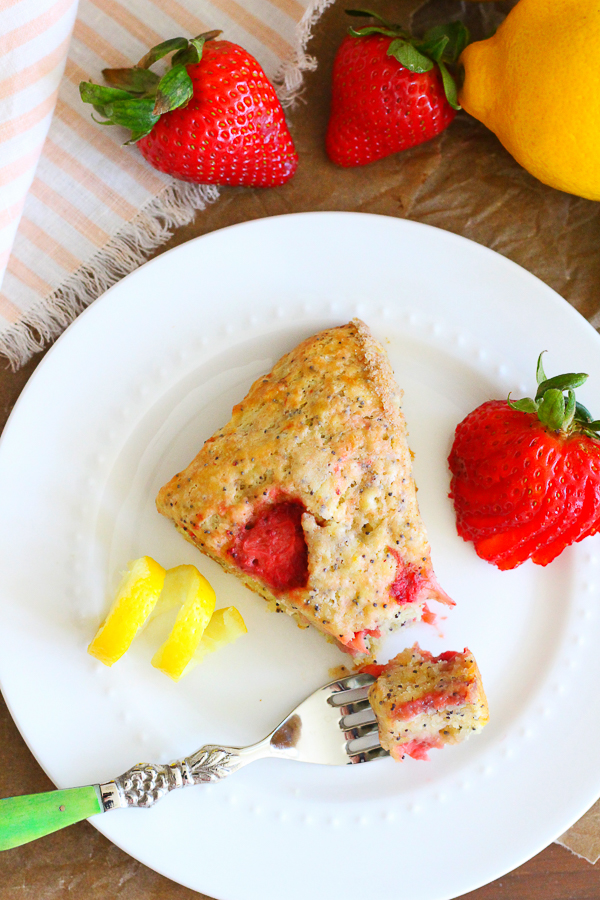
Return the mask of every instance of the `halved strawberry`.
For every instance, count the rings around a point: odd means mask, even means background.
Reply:
[[[538,389],[535,397],[517,401],[488,401],[468,415],[458,426],[449,459],[452,476],[450,495],[454,502],[459,536],[473,541],[477,554],[502,569],[511,569],[530,559],[544,566],[569,545],[600,528],[600,441],[597,437],[600,421],[594,421],[588,411],[576,402],[574,390],[586,381],[587,375],[573,373],[546,379],[540,354],[537,370]]]

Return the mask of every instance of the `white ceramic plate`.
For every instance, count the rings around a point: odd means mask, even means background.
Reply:
[[[317,213],[266,219],[225,229],[171,250],[120,282],[77,320],[38,368],[18,403],[0,443],[0,682],[13,716],[38,760],[59,788],[111,779],[139,760],[162,762],[188,754],[205,742],[251,743],[265,735],[300,699],[330,678],[328,670],[345,658],[314,631],[300,631],[288,617],[269,614],[261,601],[189,546],[153,508],[157,489],[191,459],[259,374],[302,338],[360,315],[387,348],[405,399],[422,514],[428,528],[437,576],[459,605],[443,621],[442,634],[425,625],[401,634],[385,648],[390,655],[417,639],[430,650],[471,648],[479,661],[489,699],[492,720],[482,735],[460,746],[432,753],[430,763],[385,761],[340,769],[278,761],[260,761],[219,784],[175,793],[150,810],[119,811],[94,818],[92,823],[131,855],[178,882],[222,900],[304,900],[308,894],[330,900],[376,896],[380,900],[447,900],[486,883],[525,861],[567,829],[600,796],[600,676],[599,547],[596,537],[570,549],[546,570],[529,564],[503,574],[481,560],[455,533],[445,465],[454,427],[467,412],[487,398],[531,394],[538,352],[546,349],[546,372],[587,371],[591,377],[580,398],[600,416],[600,338],[579,314],[539,280],[497,254],[444,231],[398,219],[343,213]],[[165,566],[195,562],[215,585],[220,605],[236,604],[246,619],[250,633],[175,685],[149,665],[161,636],[149,628],[120,662],[108,670],[85,653],[127,559],[150,554]]]

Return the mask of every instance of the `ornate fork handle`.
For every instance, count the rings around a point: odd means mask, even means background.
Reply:
[[[353,724],[349,731],[346,725],[358,715],[360,727],[366,723],[362,709],[352,713],[352,704],[364,702],[373,676],[359,674],[325,685],[307,698],[281,722],[279,726],[261,741],[248,747],[236,748],[208,744],[184,759],[168,764],[139,763],[111,782],[36,794],[0,799],[0,851],[18,846],[90,817],[116,808],[149,807],[171,791],[186,786],[219,781],[246,764],[265,757],[275,757],[342,765],[376,758],[368,755],[375,747],[373,735],[355,736]],[[369,738],[366,746],[353,750],[352,745]]]
[[[134,807],[150,807],[172,790],[186,786],[219,781],[253,759],[263,755],[261,745],[243,749],[223,747],[216,745],[204,745],[192,755],[176,762],[164,765],[158,764],[141,763],[134,766],[113,781],[99,785],[100,793],[105,812],[115,808]]]
[[[172,790],[186,786],[218,781],[249,762],[270,755],[282,755],[279,751],[270,749],[270,736],[259,743],[246,748],[235,748],[206,745],[182,760],[167,765],[140,763],[111,782],[38,794],[0,799],[0,851],[15,847],[97,814],[117,808],[139,807],[148,808]]]

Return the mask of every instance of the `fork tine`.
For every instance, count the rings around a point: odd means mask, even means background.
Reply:
[[[390,756],[389,752],[383,749],[378,742],[373,746],[373,744],[367,745],[365,740],[361,738],[361,741],[357,740],[352,741],[347,744],[347,749],[349,760],[351,764],[363,763],[372,761]],[[368,738],[372,741],[377,739],[371,734]]]
[[[360,755],[363,756],[362,762],[367,762],[376,759],[389,757],[389,751],[384,750],[382,747],[377,747],[370,750],[365,751]]]
[[[359,760],[352,759],[349,743],[358,740],[358,754],[364,749],[370,749],[378,745],[376,730],[374,738],[369,736],[375,720],[371,712],[368,700],[368,692],[375,679],[367,673],[358,673],[326,684],[304,699],[265,740],[269,755],[290,757],[299,761],[335,765],[347,765]]]
[[[340,727],[344,731],[366,725],[374,724],[376,721],[375,713],[370,706],[355,712],[353,712],[347,715],[343,715],[340,720]]]
[[[346,751],[350,757],[362,752],[380,747],[380,742],[378,730],[379,729],[375,728],[359,736],[348,741],[346,747]]]
[[[331,695],[328,702],[335,707],[345,706],[357,702],[367,700],[369,690],[371,686],[372,682],[368,684],[357,688],[339,691]]]
[[[374,676],[364,672],[362,673],[353,674],[340,679],[333,684],[339,685],[339,690],[345,690],[373,684],[375,680]]]

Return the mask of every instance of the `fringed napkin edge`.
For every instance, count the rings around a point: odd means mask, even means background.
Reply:
[[[172,180],[97,252],[50,294],[43,298],[0,334],[0,353],[6,357],[11,369],[16,370],[54,339],[90,304],[120,279],[142,265],[154,250],[166,242],[176,229],[190,223],[197,213],[219,198],[219,187],[211,185],[199,185]],[[302,92],[304,72],[316,69],[317,60],[306,52],[315,25],[324,11],[335,0],[313,0],[296,27],[296,47],[292,58],[284,61],[272,80],[283,108],[292,108]]]

